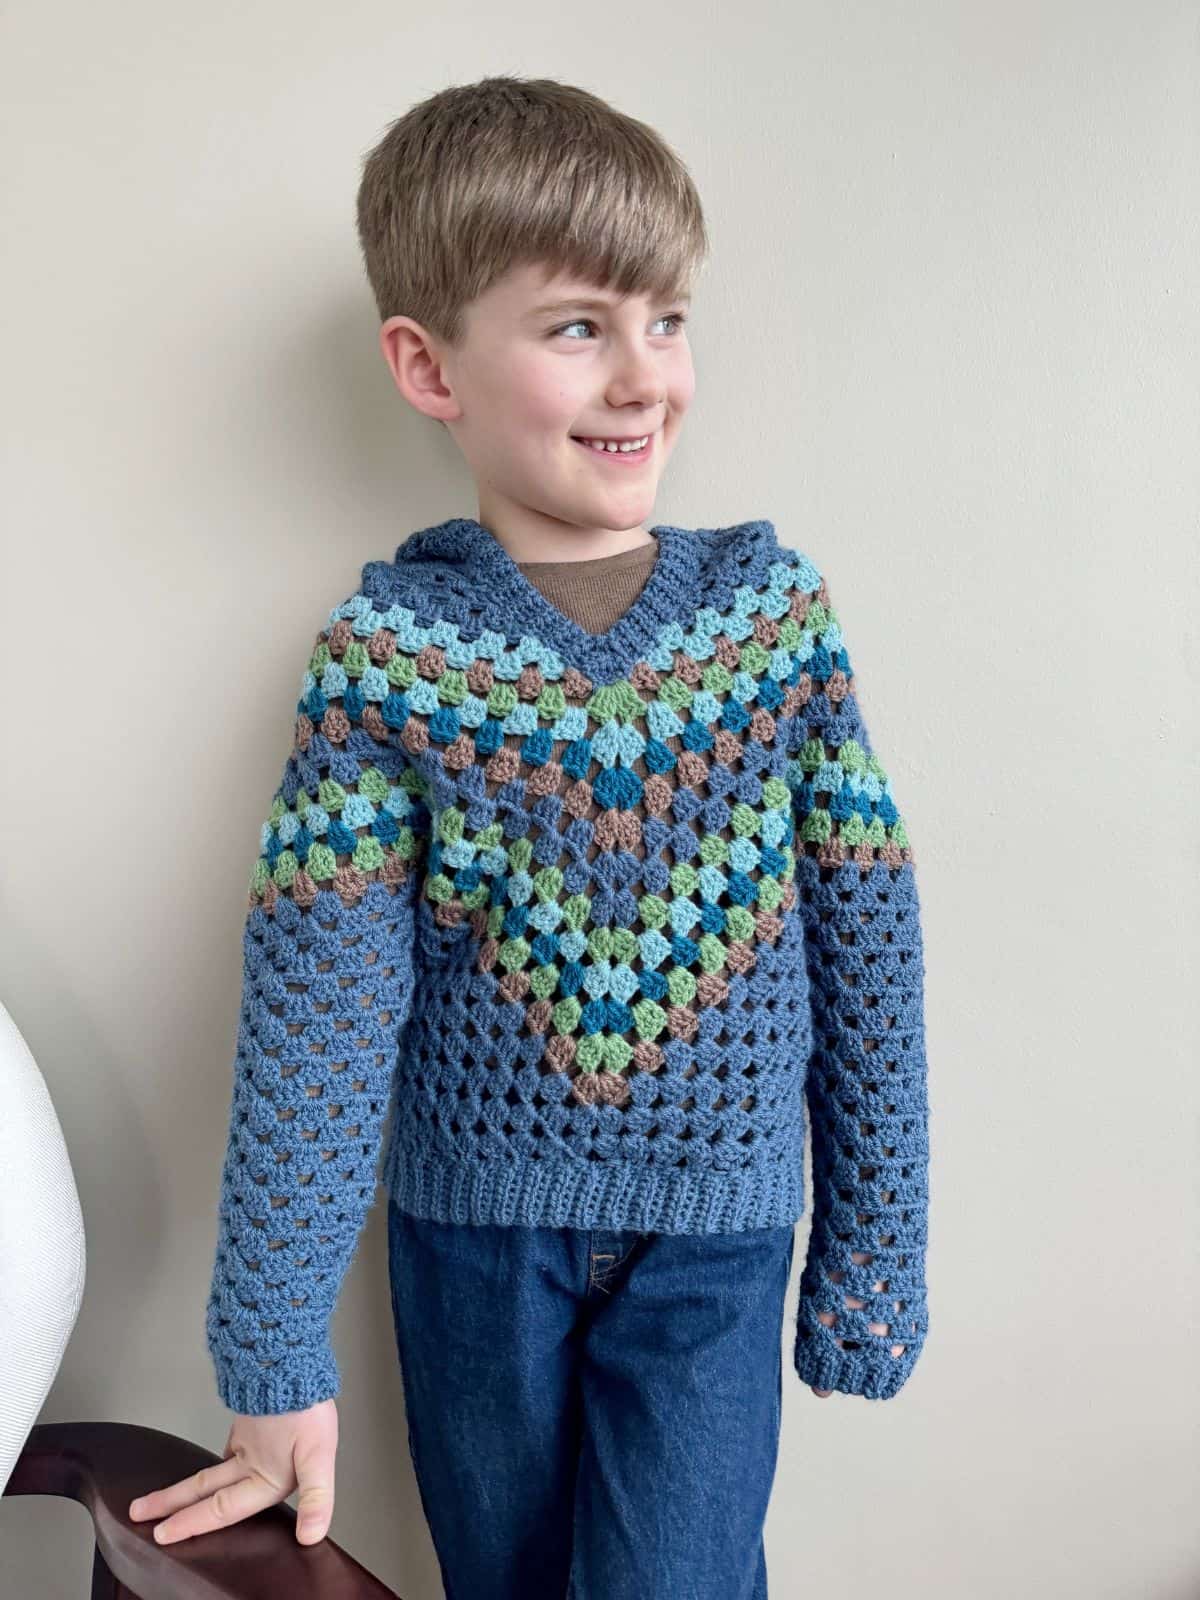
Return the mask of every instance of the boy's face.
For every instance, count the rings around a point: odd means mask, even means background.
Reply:
[[[516,267],[466,308],[464,337],[457,347],[444,346],[409,318],[393,318],[383,325],[384,351],[402,393],[425,414],[445,421],[475,476],[480,500],[479,520],[518,547],[519,559],[536,559],[537,537],[578,529],[582,543],[611,531],[634,529],[651,517],[660,478],[695,390],[695,376],[682,316],[690,309],[688,295],[660,303],[640,294],[621,301],[610,291],[558,275],[547,280],[543,266]],[[647,435],[648,444],[634,456],[599,452],[579,439],[629,440]]]

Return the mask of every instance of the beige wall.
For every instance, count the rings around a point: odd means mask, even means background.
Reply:
[[[88,1293],[43,1419],[129,1418],[222,1448],[230,1416],[218,1402],[202,1336],[237,1015],[243,883],[286,748],[299,666],[329,607],[413,528],[476,507],[453,441],[409,410],[386,375],[352,226],[358,161],[389,119],[433,89],[499,71],[574,79],[658,126],[692,165],[715,248],[690,327],[700,385],[655,520],[713,524],[767,515],[837,583],[863,697],[910,823],[926,912],[933,1155],[929,1345],[905,1391],[891,1403],[816,1398],[791,1375],[767,1540],[774,1600],[842,1592],[956,1600],[1181,1600],[1198,1592],[1196,1039],[1197,839],[1200,19],[1195,3],[657,5],[646,12],[513,0],[500,8],[291,3],[186,7],[125,3],[6,8],[0,52],[4,225],[6,774],[0,786],[0,992],[46,1073],[73,1157],[88,1233]],[[342,1441],[333,1536],[411,1600],[441,1593],[407,1450],[386,1283],[384,1207],[376,1203],[338,1310]],[[0,1502],[0,1558],[13,1590],[61,1600],[87,1592],[88,1519],[76,1506]]]

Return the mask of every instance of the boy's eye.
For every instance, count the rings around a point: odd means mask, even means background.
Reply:
[[[561,326],[551,331],[553,336],[564,334],[569,330],[579,326],[594,328],[596,324],[589,319],[577,319],[577,320]],[[675,322],[681,332],[682,326],[687,320],[687,315],[682,312],[671,313],[657,319],[658,323],[667,322]]]

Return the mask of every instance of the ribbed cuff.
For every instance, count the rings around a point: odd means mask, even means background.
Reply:
[[[849,1351],[837,1347],[832,1331],[820,1323],[810,1327],[803,1322],[803,1309],[797,1320],[794,1350],[795,1372],[806,1385],[870,1399],[889,1399],[899,1391],[911,1373],[925,1341],[908,1342],[902,1355],[896,1358],[890,1354],[890,1344],[897,1341],[880,1339],[880,1349]]]
[[[304,1410],[326,1399],[335,1397],[340,1390],[340,1378],[333,1350],[327,1350],[306,1360],[304,1366],[284,1369],[283,1362],[270,1369],[260,1368],[250,1352],[245,1353],[256,1370],[247,1373],[244,1362],[212,1352],[218,1395],[229,1409],[242,1415],[265,1415]]]

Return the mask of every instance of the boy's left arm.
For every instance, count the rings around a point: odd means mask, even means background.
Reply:
[[[794,1355],[796,1372],[816,1390],[881,1399],[895,1395],[912,1371],[925,1341],[928,1325],[925,1271],[928,1211],[928,1120],[922,931],[912,852],[887,774],[873,752],[839,622],[820,574],[810,564],[794,609],[805,634],[789,746],[788,780],[794,799],[797,886],[804,931],[814,1037],[805,1086],[812,1140],[813,1215],[807,1256],[801,1275]]]

